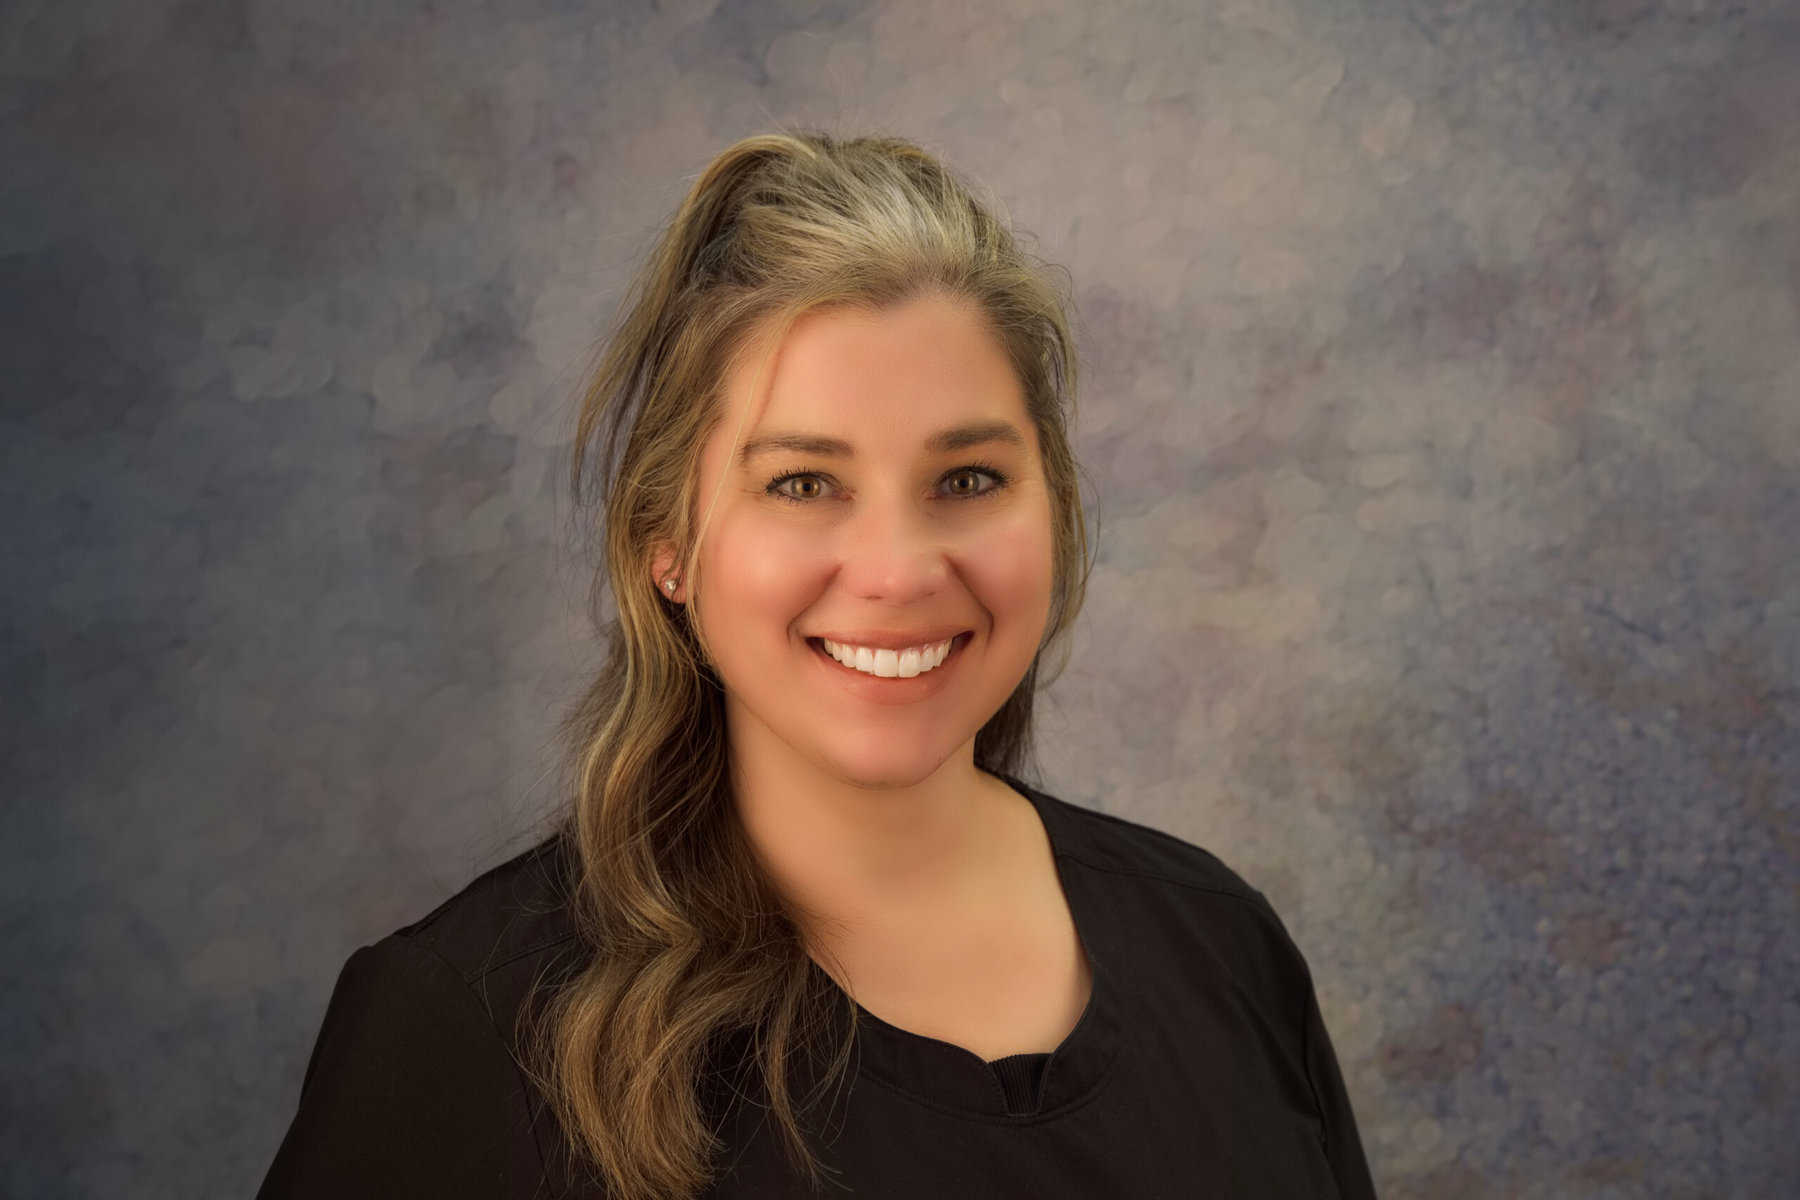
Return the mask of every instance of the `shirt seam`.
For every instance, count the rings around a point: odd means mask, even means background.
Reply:
[[[401,935],[405,943],[411,945],[416,952],[428,956],[446,968],[463,986],[470,1000],[474,1001],[513,1067],[525,1098],[524,1108],[532,1144],[538,1159],[540,1186],[551,1183],[547,1159],[538,1135],[537,1122],[531,1117],[531,1097],[534,1091],[507,1038],[496,1023],[491,1007],[476,989],[470,979],[433,945],[409,934]],[[555,1194],[559,1196],[565,1194],[558,1190]]]
[[[1055,856],[1072,860],[1094,870],[1149,879],[1234,897],[1255,905],[1268,903],[1246,882],[1237,878],[1231,868],[1210,851],[1154,827],[1133,822],[1099,809],[1076,805],[1039,790],[1038,794],[1055,806],[1074,814],[1106,822],[1129,835],[1146,835],[1184,854],[1202,856],[1234,880],[1223,884],[1197,882],[1162,873],[1105,864],[1083,857],[1080,850],[1064,842],[1088,840],[1071,819],[1066,830],[1049,829]]]
[[[1339,1197],[1345,1193],[1333,1148],[1330,1123],[1326,1117],[1322,1096],[1312,1068],[1313,1023],[1309,1018],[1312,1011],[1317,1008],[1316,987],[1310,971],[1296,945],[1294,951],[1302,966],[1305,987],[1301,1000],[1301,1037],[1302,1069],[1309,1086],[1318,1120],[1318,1135],[1320,1146]],[[1291,934],[1286,939],[1292,944]]]
[[[1095,863],[1072,851],[1058,849],[1057,855],[1093,870],[1115,875],[1145,879],[1225,897],[1242,903],[1271,924],[1281,941],[1289,947],[1301,969],[1305,987],[1301,999],[1301,1018],[1298,1025],[1300,1035],[1301,1067],[1314,1107],[1320,1145],[1338,1193],[1344,1194],[1343,1185],[1333,1153],[1322,1097],[1312,1068],[1311,1055],[1312,1030],[1308,1015],[1309,1006],[1316,1003],[1316,990],[1310,968],[1266,899],[1254,891],[1184,880],[1159,873]]]
[[[1218,895],[1239,901],[1264,915],[1273,915],[1268,902],[1247,885],[1235,886],[1213,884],[1183,879],[1158,872],[1098,863],[1083,857],[1077,851],[1060,849],[1056,851],[1057,857],[1068,859],[1090,869],[1110,874],[1145,879]]]
[[[487,962],[467,972],[450,963],[447,957],[433,947],[433,952],[457,973],[466,984],[473,988],[476,982],[510,965],[577,939],[579,935],[568,931],[549,940],[515,952],[500,960]]]
[[[1342,1181],[1339,1177],[1328,1134],[1328,1123],[1325,1118],[1322,1100],[1312,1071],[1311,1050],[1312,1034],[1311,1023],[1307,1018],[1313,997],[1313,989],[1309,974],[1306,991],[1302,998],[1301,1025],[1301,1062],[1318,1119],[1318,1139],[1336,1190],[1341,1197],[1343,1193]]]

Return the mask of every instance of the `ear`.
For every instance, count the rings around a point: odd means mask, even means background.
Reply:
[[[687,592],[685,581],[681,580],[677,559],[672,547],[665,543],[658,543],[653,551],[651,563],[651,586],[662,598],[678,603],[684,602]],[[665,585],[670,578],[676,580],[676,586],[672,589]]]

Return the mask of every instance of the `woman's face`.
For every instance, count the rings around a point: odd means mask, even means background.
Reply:
[[[830,776],[866,786],[903,786],[923,780],[960,752],[971,762],[973,738],[1024,677],[1046,628],[1052,592],[1051,502],[1021,387],[1004,352],[971,303],[934,293],[879,312],[813,310],[793,326],[775,358],[762,396],[753,394],[759,354],[752,352],[726,380],[726,410],[703,448],[697,501],[701,516],[718,495],[701,537],[700,595],[676,594],[695,605],[724,688],[733,750],[779,760],[794,756]],[[904,649],[952,642],[939,665]],[[876,674],[834,661],[822,640],[845,644],[838,651]],[[741,420],[742,444],[731,452]]]

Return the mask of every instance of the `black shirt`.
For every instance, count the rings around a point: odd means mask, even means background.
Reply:
[[[841,1185],[825,1194],[903,1198],[1332,1198],[1363,1200],[1375,1195],[1347,1096],[1304,960],[1265,898],[1206,851],[1154,829],[1062,801],[1007,777],[1036,807],[1050,839],[1060,880],[1093,971],[1092,996],[1079,1022],[1053,1054],[1022,1054],[987,1063],[963,1047],[896,1028],[859,1007],[856,1058],[826,1127],[832,1140],[812,1142]],[[263,1197],[600,1197],[568,1169],[569,1151],[540,1095],[515,1063],[517,1022],[531,982],[581,951],[562,898],[570,863],[554,838],[485,874],[421,920],[353,953],[341,972],[305,1075],[298,1111],[258,1196]],[[759,1106],[740,1102],[723,1111],[726,1148],[710,1198],[783,1197],[804,1194]]]

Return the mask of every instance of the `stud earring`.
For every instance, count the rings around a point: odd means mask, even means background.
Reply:
[[[664,581],[664,585],[665,589],[672,593],[675,589],[677,585],[676,580],[671,578]]]

